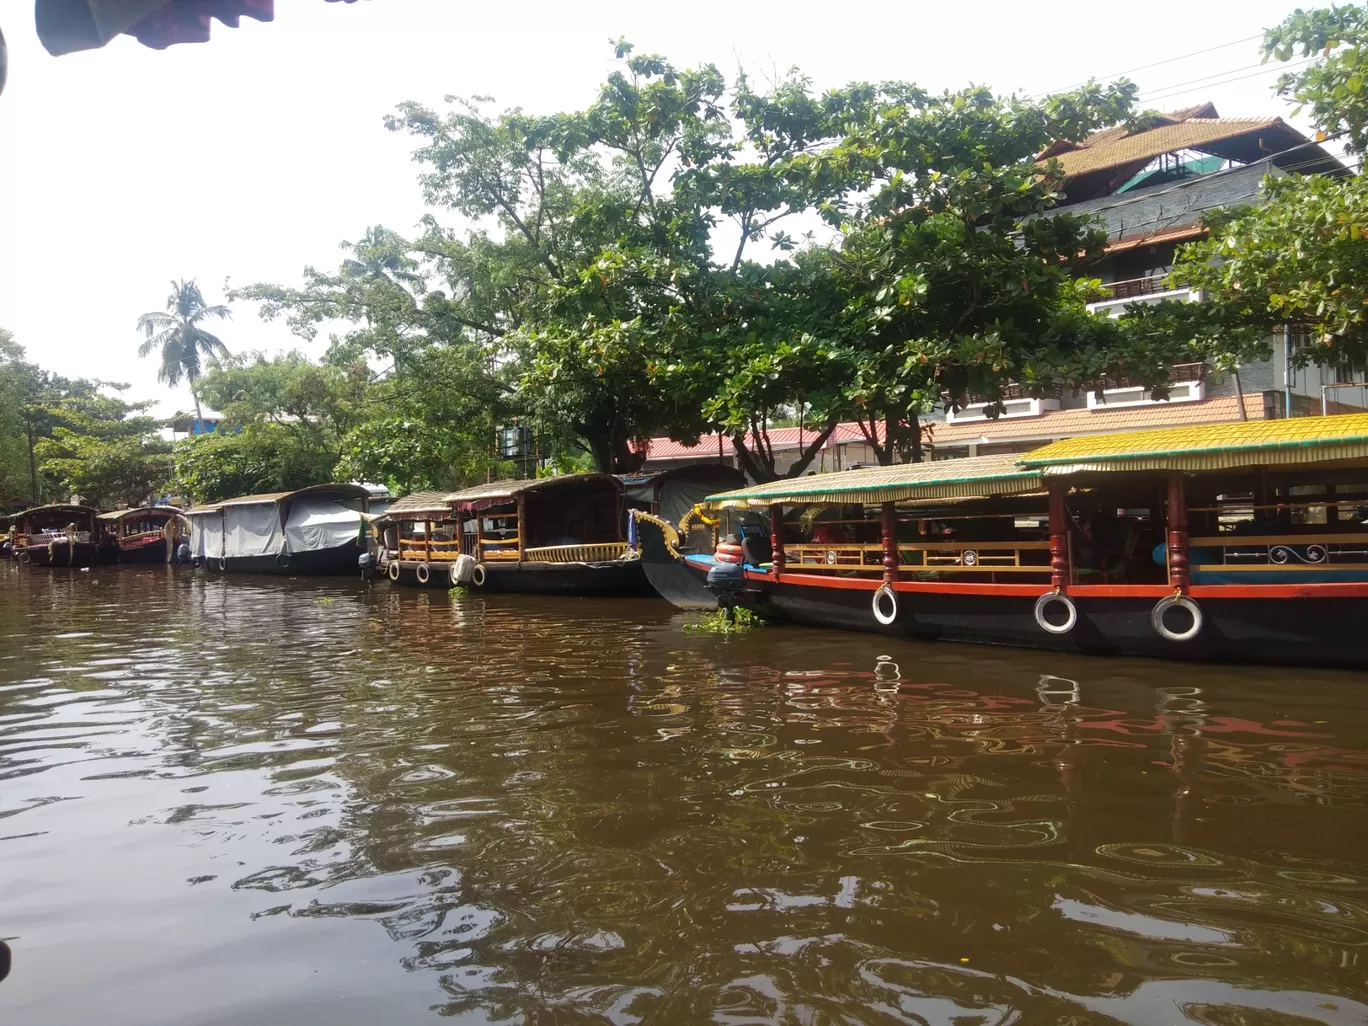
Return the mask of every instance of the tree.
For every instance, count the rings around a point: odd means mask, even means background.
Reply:
[[[159,350],[160,364],[157,379],[173,389],[184,379],[188,382],[195,405],[197,423],[203,420],[197,383],[202,373],[203,359],[228,355],[225,344],[201,325],[211,318],[227,318],[231,316],[229,308],[221,305],[207,306],[196,281],[172,281],[172,291],[167,300],[165,311],[148,312],[139,317],[136,328],[146,336],[137,354],[144,359]]]
[[[1359,175],[1291,174],[1266,177],[1259,205],[1220,211],[1207,215],[1208,238],[1179,248],[1173,275],[1206,292],[1203,304],[1165,304],[1145,313],[1149,331],[1168,330],[1206,352],[1213,348],[1236,349],[1235,358],[1268,358],[1270,334],[1287,324],[1304,328],[1313,343],[1294,352],[1295,362],[1362,365],[1368,360],[1368,207],[1368,186]],[[1319,59],[1279,78],[1278,93],[1309,111],[1321,137],[1341,138],[1348,154],[1362,159],[1368,148],[1368,11],[1360,5],[1296,12],[1264,35],[1264,60],[1281,60],[1319,55]]]
[[[80,494],[89,505],[107,508],[145,504],[158,496],[172,475],[171,444],[159,436],[160,421],[146,415],[150,402],[130,403],[107,390],[122,392],[127,385],[105,384],[94,395],[69,397],[60,401],[54,412],[62,419],[49,436],[38,441],[35,448],[42,472],[60,484],[64,494]]]

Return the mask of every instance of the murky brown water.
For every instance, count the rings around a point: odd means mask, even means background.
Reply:
[[[1359,675],[1088,660],[773,628],[739,639],[684,633],[685,616],[654,602],[467,598],[339,581],[224,580],[164,569],[53,573],[0,568],[0,932],[15,948],[15,974],[0,986],[0,1022],[26,1026],[192,1024],[530,1023],[1055,1024],[1364,1024],[1368,1019],[1368,683]]]

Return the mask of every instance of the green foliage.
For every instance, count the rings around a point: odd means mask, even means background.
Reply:
[[[730,610],[720,608],[715,611],[705,614],[696,621],[684,624],[683,631],[690,633],[709,633],[725,635],[739,635],[748,633],[757,628],[765,625],[766,621],[752,610],[742,607],[736,607]]]
[[[176,442],[174,457],[176,489],[185,497],[196,502],[210,502],[241,495],[290,490],[330,480],[335,457],[326,451],[321,452],[301,442],[300,436],[278,424],[262,423],[239,432],[219,431]]]
[[[448,594],[451,599],[461,599],[466,597],[471,594],[470,589],[463,586],[453,586],[448,589]]]
[[[1368,53],[1368,6],[1347,4],[1305,11],[1299,8],[1282,23],[1264,34],[1262,59],[1286,62],[1295,57],[1321,57],[1309,65],[1282,75],[1275,86],[1279,95],[1299,105],[1294,114],[1308,107],[1315,126],[1329,136],[1346,136],[1349,151],[1361,155],[1368,151],[1368,89],[1365,90]]]

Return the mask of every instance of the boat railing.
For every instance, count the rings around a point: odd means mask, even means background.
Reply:
[[[419,538],[401,538],[398,559],[402,561],[434,562],[453,561],[461,554],[460,543],[457,539],[441,540],[434,539],[425,543]]]
[[[900,570],[912,572],[989,573],[1049,573],[1047,540],[1022,540],[1005,542],[983,541],[911,543],[901,541],[897,544]],[[881,544],[842,544],[801,544],[784,546],[785,568],[791,572],[832,572],[849,571],[880,574],[883,570],[883,549]],[[1033,561],[1032,554],[1042,553]]]
[[[125,546],[137,546],[156,541],[161,541],[165,539],[165,528],[159,528],[155,530],[128,534],[124,535],[119,543]]]
[[[626,541],[538,547],[525,549],[524,558],[529,561],[561,563],[574,562],[603,562],[615,560],[627,552],[629,546]]]
[[[1353,533],[1288,534],[1276,535],[1221,535],[1189,538],[1189,549],[1193,570],[1252,571],[1282,571],[1292,574],[1308,571],[1332,571],[1368,573],[1368,532]]]

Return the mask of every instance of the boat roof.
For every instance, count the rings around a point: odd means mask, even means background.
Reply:
[[[221,510],[224,506],[237,505],[249,505],[273,503],[305,495],[323,493],[334,493],[355,498],[370,498],[370,493],[364,486],[348,483],[326,483],[288,491],[247,495],[225,499],[184,510],[183,515],[194,516]]]
[[[582,473],[530,479],[502,480],[471,486],[448,493],[444,497],[447,503],[487,502],[491,500],[510,499],[527,492],[576,484],[608,483],[617,488],[621,488],[621,483],[614,475],[602,473]]]
[[[67,504],[49,504],[35,507],[10,515],[11,519],[16,519],[37,513],[66,511],[74,513],[99,515],[99,510],[88,506]]]
[[[424,491],[412,493],[393,502],[378,519],[405,519],[407,514],[410,519],[414,514],[437,513],[449,516],[452,512],[451,504],[447,497],[447,493],[439,491]]]
[[[1259,467],[1306,465],[1368,457],[1368,413],[1349,414],[1178,427],[1108,435],[1078,437],[1057,441],[1017,457],[1023,467],[1050,476],[1099,471],[1148,470],[1203,471]]]
[[[159,505],[157,506],[149,506],[127,509],[116,510],[99,514],[98,519],[109,521],[116,521],[130,516],[151,513],[164,513],[175,516],[182,512],[179,508],[168,505]]]
[[[777,481],[713,495],[706,501],[714,508],[743,508],[773,505],[880,503],[890,501],[1011,495],[1037,491],[1044,488],[1040,471],[1018,466],[1018,454],[1000,454],[830,473]]]

